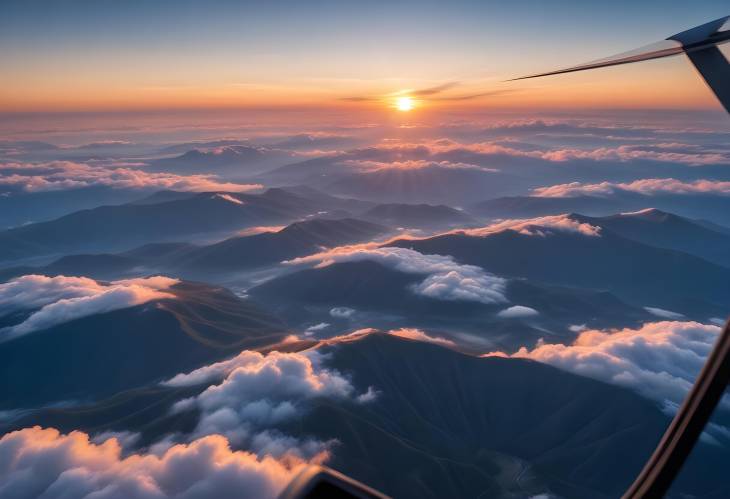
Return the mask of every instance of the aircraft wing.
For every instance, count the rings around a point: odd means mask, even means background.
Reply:
[[[727,16],[671,36],[660,42],[628,52],[584,64],[548,72],[524,76],[508,81],[513,81],[561,74],[626,64],[678,55],[683,53],[687,55],[690,60],[725,108],[730,114],[730,64],[717,46],[730,41],[730,16]]]

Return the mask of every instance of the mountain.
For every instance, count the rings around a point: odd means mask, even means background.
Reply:
[[[321,346],[327,367],[348,374],[359,393],[372,386],[378,393],[369,403],[317,400],[294,421],[281,427],[284,432],[325,440],[338,439],[327,464],[394,497],[532,497],[541,494],[572,498],[607,498],[620,496],[639,471],[670,420],[656,405],[627,390],[527,360],[471,357],[442,347],[381,334],[370,334],[358,340]],[[67,431],[74,429],[101,431],[140,431],[140,445],[147,445],[172,432],[190,432],[195,426],[195,412],[170,411],[172,404],[191,393],[168,388],[152,387],[75,410],[47,409],[22,416],[15,424],[20,427],[39,424]],[[719,497],[729,489],[720,468],[730,457],[726,448],[700,443],[692,454],[699,457],[700,466],[690,461],[673,488],[678,494],[701,495],[713,492]]]
[[[591,215],[605,215],[621,211],[624,207],[617,199],[590,196],[560,197],[513,196],[511,197],[502,197],[479,202],[468,207],[469,212],[479,216],[491,218],[530,218],[548,215],[557,215],[565,213],[581,213]]]
[[[636,212],[619,214],[611,216],[597,218],[574,215],[575,219],[596,226],[600,226],[624,237],[649,245],[681,251],[701,257],[718,264],[730,267],[730,233],[715,230],[710,226],[683,217],[651,208]]]
[[[184,271],[198,270],[237,271],[274,264],[300,256],[316,253],[322,246],[329,247],[369,241],[389,230],[385,227],[364,221],[349,218],[340,220],[320,219],[313,219],[292,224],[276,232],[267,232],[250,236],[231,238],[216,244],[194,249],[171,261],[171,267]]]
[[[600,237],[557,231],[545,236],[524,234],[511,230],[504,231],[481,237],[459,233],[443,235],[421,240],[407,240],[395,241],[390,245],[408,248],[427,254],[452,255],[458,262],[477,265],[500,276],[525,278],[532,281],[608,290],[626,302],[643,306],[653,306],[702,318],[725,315],[730,297],[730,269],[682,252],[650,246],[621,236],[608,230],[601,231]],[[570,215],[578,223],[581,216]]]
[[[459,206],[474,202],[487,196],[508,190],[514,190],[514,180],[510,175],[500,172],[475,168],[447,167],[434,165],[414,168],[383,168],[371,171],[355,172],[326,184],[327,192],[381,202],[416,203],[441,203]]]
[[[192,198],[198,194],[196,192],[167,190],[161,190],[153,193],[140,199],[136,200],[129,204],[156,204],[158,203]]]
[[[206,150],[234,146],[249,146],[253,145],[246,140],[228,139],[222,139],[218,140],[208,141],[186,142],[177,144],[174,144],[164,147],[158,151],[161,154],[182,154],[194,150]]]
[[[0,401],[0,409],[17,409],[63,401],[95,399],[140,386],[234,354],[245,348],[254,349],[279,342],[285,335],[285,329],[279,320],[224,289],[196,283],[182,282],[169,289],[176,299],[157,300],[140,305],[76,319],[0,343],[0,375],[4,381]]]
[[[223,145],[218,147],[192,149],[178,156],[151,160],[148,164],[148,169],[156,171],[165,171],[189,174],[215,174],[238,178],[254,175],[267,170],[276,165],[281,165],[290,159],[290,154],[280,150],[272,150],[261,147],[249,145]]]
[[[220,193],[216,192],[200,193],[190,197],[151,204],[127,204],[116,206],[105,206],[73,213],[51,221],[29,225],[0,232],[0,261],[68,253],[80,250],[90,252],[124,249],[151,242],[171,240],[223,231],[237,230],[260,225],[268,226],[286,223],[319,212],[322,206],[313,200],[304,198],[280,189],[270,189],[261,194]]]
[[[536,496],[542,486],[562,497],[616,497],[622,493],[638,472],[669,421],[656,406],[625,390],[554,369],[536,362],[466,356],[438,346],[373,334],[362,340],[331,347],[332,367],[351,373],[356,387],[374,386],[380,393],[379,399],[353,412],[323,402],[301,424],[318,436],[335,435],[341,443],[330,465],[395,497],[476,497],[484,493],[491,497],[506,497],[508,491],[519,497]],[[704,482],[711,474],[702,466],[688,467],[676,491],[685,487],[728,488],[719,476]],[[705,457],[729,455],[727,449],[716,450],[705,444],[696,450]]]
[[[76,211],[93,208],[105,204],[110,205],[128,203],[140,197],[140,191],[129,189],[117,189],[101,186],[74,189],[33,192],[15,191],[0,189],[0,230],[53,219],[63,216]]]
[[[330,314],[331,307],[349,307],[364,315],[363,322],[353,324],[351,319],[345,323],[345,327],[379,327],[384,329],[402,327],[418,327],[448,332],[468,333],[495,349],[512,350],[524,345],[532,345],[547,333],[553,341],[571,341],[576,334],[569,329],[570,325],[583,324],[598,328],[638,325],[643,321],[651,320],[651,315],[642,309],[628,305],[606,292],[534,284],[521,280],[514,280],[507,283],[505,294],[509,303],[490,304],[472,301],[441,300],[417,294],[411,288],[427,276],[400,272],[373,261],[365,261],[338,263],[323,268],[307,269],[274,278],[248,290],[249,295],[297,328],[303,329],[306,324],[334,321]],[[504,319],[496,315],[499,311],[516,304],[536,309],[540,314],[536,317]],[[463,347],[469,347],[469,341],[464,341]],[[457,341],[461,343],[463,335]]]
[[[683,216],[692,219],[704,219],[711,223],[722,225],[730,225],[730,196],[719,194],[668,194],[658,193],[647,195],[634,192],[617,191],[612,194],[603,196],[594,196],[582,195],[571,197],[554,197],[522,196],[502,197],[479,202],[468,207],[469,212],[479,216],[493,218],[526,218],[567,213],[580,213],[592,216],[605,216],[620,212],[630,212],[639,211],[651,207]]]
[[[391,204],[380,204],[363,213],[362,217],[369,220],[378,221],[387,225],[397,227],[420,228],[443,228],[457,226],[463,226],[475,223],[475,220],[461,211],[444,205],[412,204],[393,203]]]
[[[203,278],[209,280],[219,273],[237,272],[277,264],[283,261],[318,252],[323,246],[328,247],[370,241],[390,230],[385,227],[369,222],[353,219],[325,219],[313,218],[300,222],[296,222],[278,231],[231,238],[211,245],[198,246],[187,243],[158,243],[148,244],[123,253],[111,254],[84,254],[64,256],[44,266],[19,266],[0,269],[0,282],[16,276],[33,273],[47,275],[86,276],[97,279],[117,279],[136,275],[140,276],[155,272],[164,272],[188,278]]]

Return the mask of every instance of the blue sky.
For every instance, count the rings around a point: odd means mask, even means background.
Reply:
[[[14,100],[14,108],[54,106],[66,98],[82,106],[94,96],[126,102],[144,94],[141,102],[148,102],[171,86],[178,102],[190,98],[195,89],[222,102],[232,98],[231,84],[268,96],[305,95],[310,101],[324,91],[339,95],[432,85],[447,81],[467,82],[476,88],[488,81],[598,58],[648,43],[728,13],[727,1],[669,2],[652,0],[639,2],[545,1],[366,2],[334,1],[289,2],[179,1],[124,1],[97,0],[72,2],[44,1],[3,2],[0,8],[0,61],[9,77],[4,90],[0,90],[0,110]]]

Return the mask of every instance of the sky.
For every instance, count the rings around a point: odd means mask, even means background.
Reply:
[[[10,0],[0,4],[0,64],[4,69],[0,100],[0,112],[131,111],[165,109],[326,109],[358,110],[390,107],[397,95],[421,95],[420,108],[569,109],[583,108],[714,109],[720,108],[686,60],[678,58],[534,81],[505,83],[508,78],[592,60],[661,40],[672,34],[728,14],[726,0],[684,1],[473,1],[433,2],[389,1],[281,1],[261,2],[212,0],[138,1],[85,0],[64,2]]]

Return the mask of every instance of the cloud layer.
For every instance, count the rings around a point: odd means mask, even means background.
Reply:
[[[0,187],[5,186],[26,192],[36,192],[62,190],[95,186],[104,186],[122,189],[164,189],[199,192],[214,191],[243,192],[262,188],[262,185],[221,182],[213,175],[180,175],[164,172],[149,172],[125,166],[92,166],[87,164],[64,161],[56,161],[42,164],[18,163],[10,163],[0,164]]]
[[[549,235],[553,232],[570,232],[595,237],[600,237],[600,227],[594,226],[576,221],[566,214],[561,215],[547,216],[528,219],[508,219],[485,227],[455,231],[464,233],[473,236],[486,236],[502,232],[506,230],[511,230],[524,235],[537,236],[545,236]]]
[[[581,332],[572,345],[542,343],[532,350],[523,347],[509,357],[526,358],[549,364],[568,371],[629,388],[650,399],[672,406],[680,404],[691,387],[721,331],[720,327],[692,322],[677,322],[666,321],[645,324],[639,329],[625,329],[612,331],[589,330]],[[509,356],[501,352],[492,352],[487,356]]]
[[[626,192],[647,195],[730,195],[730,182],[700,179],[693,181],[682,181],[672,178],[654,178],[650,179],[643,179],[625,183],[604,182],[592,184],[587,184],[576,182],[538,188],[533,191],[533,195],[537,197],[552,197],[559,198],[583,196],[609,196],[621,192]]]
[[[133,454],[123,457],[121,444],[113,437],[100,444],[92,443],[86,433],[75,431],[65,435],[51,428],[32,427],[7,434],[0,439],[0,497],[27,499],[41,497],[49,499],[192,499],[256,497],[273,499],[303,467],[306,463],[293,457],[278,460],[269,456],[261,458],[249,452],[232,451],[225,437],[218,435],[203,437],[190,443],[172,446],[162,453]]]
[[[443,300],[452,300],[475,301],[487,304],[503,303],[507,301],[505,296],[506,280],[488,273],[478,266],[457,264],[451,256],[425,255],[411,249],[390,247],[374,247],[370,245],[355,245],[353,246],[343,246],[305,257],[298,258],[284,263],[295,264],[315,264],[319,268],[336,263],[369,260],[375,261],[404,273],[427,274],[425,280],[414,286],[413,291],[418,294],[432,298]]]
[[[85,277],[69,277],[63,276],[49,277],[42,275],[25,275],[0,284],[0,316],[18,310],[35,310],[20,324],[0,329],[0,340],[6,340],[75,319],[87,316],[133,306],[162,298],[175,298],[172,294],[164,291],[180,281],[176,279],[160,276],[114,281],[105,284]]]

